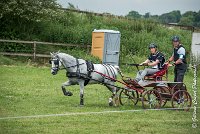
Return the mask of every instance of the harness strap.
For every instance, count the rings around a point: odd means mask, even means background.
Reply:
[[[108,76],[110,76],[107,66],[104,64],[102,64],[105,68],[107,72]]]
[[[69,78],[77,77],[77,72],[66,72],[66,76]]]
[[[77,66],[77,71],[75,72],[67,72],[66,75],[68,78],[73,78],[84,79],[85,80],[84,85],[85,86],[88,84],[91,79],[91,73],[93,72],[94,68],[94,66],[92,62],[88,61],[86,61],[87,70],[87,74],[80,73],[80,66],[78,66],[82,64],[79,64],[78,58],[77,60],[76,58]]]
[[[76,64],[76,65],[65,67],[67,68],[76,67],[78,65],[80,65],[78,66],[85,64],[83,63],[79,64]]]
[[[93,72],[94,68],[94,66],[92,62],[86,60],[87,70],[88,74],[87,72],[87,77],[88,77],[85,81],[84,86],[86,86],[89,82],[91,78],[91,73]]]
[[[114,78],[116,79],[116,75],[114,70],[112,66],[110,64],[110,69],[112,73]]]
[[[76,58],[77,69],[76,73],[77,71],[78,78],[81,78],[79,65],[79,60]]]
[[[113,76],[111,77],[116,78],[116,74],[115,74],[113,69],[111,65],[109,65],[103,64],[103,65],[106,69],[108,76]],[[108,71],[108,69],[109,69],[109,70]],[[110,75],[110,73],[111,73],[111,74]]]

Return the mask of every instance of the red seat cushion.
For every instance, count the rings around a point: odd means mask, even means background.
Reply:
[[[168,67],[168,65],[164,64],[164,65],[163,69],[162,69],[155,73],[149,76],[146,77],[152,78],[156,78],[156,77],[165,75],[167,71]]]

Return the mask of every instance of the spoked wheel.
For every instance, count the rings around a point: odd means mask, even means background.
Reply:
[[[166,87],[157,87],[156,89],[159,93],[165,95],[166,94],[170,94],[169,91],[170,90]],[[166,104],[167,103],[167,99],[165,98],[164,100],[163,97],[162,100],[161,107],[164,107]],[[161,98],[162,96],[161,94]]]
[[[173,95],[171,101],[173,109],[174,108],[176,108],[182,110],[188,111],[190,108],[192,104],[192,100],[190,94],[185,90],[178,90],[180,91],[176,91]]]
[[[149,90],[144,92],[142,99],[142,104],[144,109],[150,109],[148,108],[152,109],[156,109],[160,108],[162,103],[162,99],[160,93],[154,89],[153,90]]]
[[[119,100],[121,105],[136,105],[138,101],[139,97],[138,92],[134,90],[130,89],[125,89],[121,90],[121,91],[119,95]]]

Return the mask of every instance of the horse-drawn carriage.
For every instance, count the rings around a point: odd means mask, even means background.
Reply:
[[[145,78],[146,84],[145,86],[141,86],[137,84],[134,80],[129,77],[124,77],[122,74],[122,79],[124,82],[125,88],[120,91],[119,98],[120,104],[124,105],[128,103],[133,103],[133,105],[137,105],[138,101],[142,101],[142,105],[144,109],[149,108],[157,108],[164,107],[167,102],[167,101],[171,101],[171,104],[173,108],[187,110],[191,107],[192,101],[191,97],[187,90],[186,85],[182,82],[172,82],[168,81],[167,77],[167,73],[168,67],[170,65],[165,64],[164,68],[161,70],[150,76],[146,76]],[[135,66],[140,66],[137,64],[135,64]]]
[[[134,106],[139,102],[137,101],[142,101],[143,108],[159,108],[165,106],[166,102],[171,100],[172,107],[178,109],[189,110],[192,104],[192,100],[190,95],[188,92],[185,84],[181,82],[172,82],[168,81],[167,76],[168,65],[166,63],[163,69],[150,76],[145,76],[146,85],[142,86],[136,83],[133,79],[129,77],[125,77],[121,72],[119,68],[111,65],[99,64],[93,64],[81,59],[74,58],[74,57],[67,54],[61,53],[51,53],[52,59],[49,61],[52,65],[51,73],[55,75],[60,68],[61,65],[63,65],[67,72],[68,81],[62,84],[62,90],[64,95],[68,96],[72,96],[73,94],[65,89],[66,85],[67,86],[78,84],[80,85],[80,105],[84,105],[83,100],[84,86],[89,83],[101,83],[105,85],[112,93],[109,104],[113,104],[115,100],[120,102],[121,106],[131,102]],[[122,80],[116,79],[117,71],[121,74]],[[120,87],[115,85],[116,82],[120,83],[124,85]],[[139,64],[131,64],[138,68]],[[118,97],[117,93],[120,92]]]

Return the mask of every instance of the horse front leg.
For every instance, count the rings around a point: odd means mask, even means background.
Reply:
[[[78,83],[79,81],[80,89],[80,106],[84,106],[84,80],[79,80]]]
[[[64,95],[67,96],[72,96],[73,95],[69,90],[68,92],[65,88],[66,86],[70,86],[72,83],[70,81],[66,81],[68,82],[63,83],[61,87],[62,90]]]

